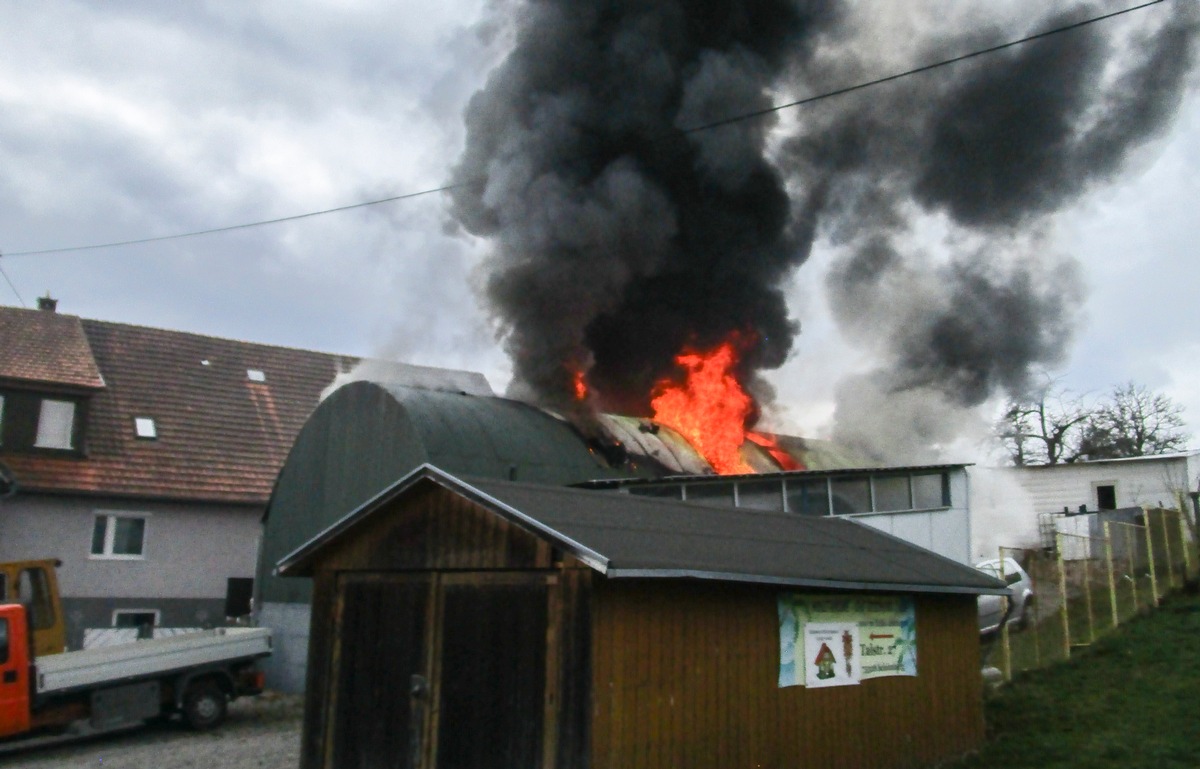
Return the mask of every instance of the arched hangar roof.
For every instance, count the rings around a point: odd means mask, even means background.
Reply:
[[[526,403],[507,399],[412,387],[386,382],[358,381],[342,386],[321,402],[300,431],[277,480],[266,514],[258,574],[260,601],[307,602],[307,581],[281,580],[269,576],[275,561],[426,462],[457,474],[558,485],[630,475],[627,467],[618,473],[590,448],[578,431],[567,422]]]

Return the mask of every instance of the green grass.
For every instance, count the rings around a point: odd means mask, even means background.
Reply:
[[[990,739],[980,754],[954,765],[954,769],[1088,768],[1159,769],[1200,767],[1200,596],[1175,594],[1156,611],[1133,619],[1086,649],[1074,651],[1070,660],[1045,669],[1022,673],[986,699],[985,709]]]

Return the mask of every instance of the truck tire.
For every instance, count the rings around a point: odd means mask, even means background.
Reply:
[[[223,722],[227,714],[227,699],[223,690],[210,677],[190,682],[184,696],[182,713],[185,723],[191,728],[198,731],[205,731],[215,728]]]

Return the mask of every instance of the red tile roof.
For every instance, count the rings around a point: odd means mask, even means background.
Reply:
[[[79,318],[49,312],[0,309],[9,326],[0,326],[0,350],[13,326],[57,328],[65,337],[72,328],[81,328],[106,387],[94,393],[86,410],[85,456],[34,454],[0,450],[0,457],[25,491],[78,492],[264,505],[294,439],[336,374],[347,372],[358,362],[357,358]],[[428,379],[439,376],[450,382],[482,380],[482,376],[390,363],[401,373]],[[134,419],[139,417],[153,418],[158,436],[154,440],[136,437]],[[23,371],[30,365],[11,361],[5,370]],[[262,381],[251,380],[249,371],[262,372]]]
[[[49,384],[92,389],[104,387],[104,382],[78,317],[43,311],[0,307],[0,338],[3,342],[3,352],[0,356],[0,379],[16,380],[21,383]]]

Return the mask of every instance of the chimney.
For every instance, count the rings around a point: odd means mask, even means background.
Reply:
[[[53,313],[56,312],[57,304],[58,300],[51,297],[49,292],[47,291],[46,295],[38,298],[37,302],[39,310],[45,311]]]

